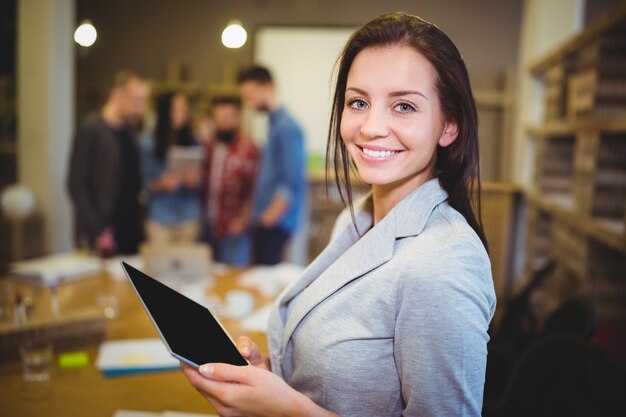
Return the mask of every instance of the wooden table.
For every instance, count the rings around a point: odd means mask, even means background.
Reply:
[[[89,366],[81,369],[63,369],[59,367],[56,352],[51,372],[50,392],[47,396],[33,400],[25,398],[25,384],[22,379],[20,363],[16,361],[0,364],[0,415],[13,417],[46,416],[61,416],[66,417],[79,416],[110,417],[119,409],[163,412],[167,410],[212,414],[214,410],[187,381],[180,371],[173,371],[106,378],[95,366],[98,346],[93,343],[72,350],[83,350],[89,354]],[[117,297],[120,313],[118,318],[107,320],[105,340],[154,338],[158,335],[129,283],[124,280],[117,280],[103,272],[92,277],[60,286],[58,291],[61,310],[97,303],[97,295],[105,292],[113,294]],[[216,284],[210,291],[222,297],[228,290],[237,288],[236,281],[237,271],[233,270],[216,277]],[[237,321],[224,319],[223,323],[234,339],[243,333]],[[264,353],[267,349],[265,333],[247,333],[260,347]],[[255,307],[259,307],[270,301],[253,290],[246,289],[255,295]]]

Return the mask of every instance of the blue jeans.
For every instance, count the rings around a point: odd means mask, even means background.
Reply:
[[[215,241],[212,236],[210,227],[204,227],[201,238],[202,241],[210,244],[213,251],[213,259],[217,262],[239,267],[244,267],[250,264],[251,239],[250,235],[246,233],[235,235],[228,235],[219,241]]]
[[[241,267],[246,267],[249,263],[251,244],[251,237],[247,234],[242,234],[238,235],[229,235],[213,246],[216,254],[216,259],[220,262],[231,265]]]

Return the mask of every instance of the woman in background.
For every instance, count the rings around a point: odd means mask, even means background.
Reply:
[[[338,219],[330,243],[304,273],[302,277],[283,292],[274,303],[268,330],[269,361],[247,337],[239,338],[238,348],[251,365],[241,367],[216,363],[202,365],[198,371],[182,364],[183,371],[194,387],[224,416],[481,416],[489,324],[495,309],[495,298],[486,241],[480,220],[472,211],[471,200],[480,198],[473,187],[480,187],[478,149],[477,116],[465,63],[452,41],[434,25],[414,16],[395,12],[375,19],[352,34],[340,58],[329,133],[327,161],[333,168],[348,207]],[[371,185],[371,195],[353,204],[349,179],[352,166],[363,181]]]
[[[147,208],[146,234],[149,242],[166,244],[197,241],[200,229],[200,205],[198,193],[199,181],[199,166],[173,169],[168,166],[168,155],[174,146],[181,147],[197,147],[198,143],[193,136],[189,120],[188,99],[183,93],[168,92],[158,96],[156,104],[156,126],[153,134],[144,136],[141,140],[143,180],[148,197]]]

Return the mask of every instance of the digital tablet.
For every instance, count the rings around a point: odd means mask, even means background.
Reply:
[[[167,159],[167,169],[172,170],[200,169],[204,160],[204,151],[202,146],[185,146],[173,145],[168,148]]]
[[[219,321],[210,312],[207,308],[188,298],[162,283],[122,261],[122,266],[148,314],[165,344],[172,355],[178,359],[195,368],[206,363],[226,363],[241,366],[249,364],[238,351],[232,339],[227,333]]]

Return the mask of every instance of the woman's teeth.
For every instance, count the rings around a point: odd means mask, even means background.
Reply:
[[[365,148],[362,148],[364,153],[368,156],[376,158],[385,158],[397,153],[399,152],[397,151],[383,151],[373,150]]]

